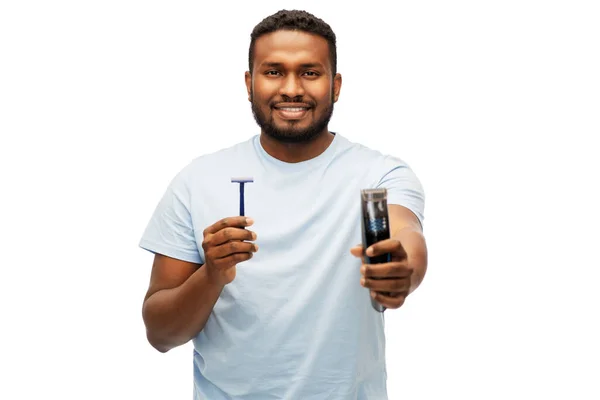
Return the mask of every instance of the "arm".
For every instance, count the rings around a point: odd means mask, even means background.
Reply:
[[[391,238],[400,242],[407,255],[408,266],[412,269],[410,289],[408,293],[411,293],[420,285],[424,278],[427,269],[428,257],[426,242],[423,233],[421,224],[413,212],[399,205],[391,204],[388,207],[390,220]]]
[[[388,308],[399,308],[404,302],[406,297],[418,287],[424,278],[427,267],[427,249],[421,226],[424,216],[425,194],[422,186],[417,176],[405,162],[392,156],[387,156],[383,161],[382,175],[376,186],[386,188],[388,192],[388,207],[390,222],[390,239],[374,244],[370,249],[366,249],[368,256],[391,253],[391,262],[383,264],[363,265],[361,269],[362,278],[361,284],[370,289],[373,299]],[[360,252],[357,248],[355,255],[360,256]]]
[[[189,191],[192,169],[186,167],[173,179],[156,208],[140,242],[140,247],[153,253],[154,259],[149,287],[143,301],[142,315],[146,330],[147,339],[153,347],[162,352],[166,352],[173,348],[186,343],[200,332],[204,328],[224,286],[234,279],[237,264],[249,259],[257,249],[254,245],[244,241],[256,239],[256,235],[248,229],[242,229],[252,224],[246,217],[225,218],[203,230],[202,252],[198,247],[198,228],[193,225],[191,196]]]
[[[164,352],[186,343],[198,334],[204,327],[224,287],[235,278],[237,264],[247,260],[259,249],[256,245],[247,241],[256,239],[256,234],[246,228],[254,223],[251,219],[244,217],[233,217],[222,219],[204,230],[202,246],[204,250],[205,260],[204,265],[156,254],[153,265],[149,288],[144,300],[142,313],[147,332],[147,337],[152,346],[158,350]]]
[[[202,330],[221,292],[224,285],[212,283],[207,276],[206,271],[201,265],[179,260],[158,254],[154,258],[149,288],[144,299],[142,313],[148,340],[153,347],[162,352],[166,352],[171,349],[186,343]]]

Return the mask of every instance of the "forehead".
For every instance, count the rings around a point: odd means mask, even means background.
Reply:
[[[261,64],[275,62],[285,64],[320,63],[326,68],[330,68],[329,51],[328,43],[326,39],[318,35],[309,33],[302,31],[280,30],[261,36],[255,41],[254,50],[254,65],[259,68]]]

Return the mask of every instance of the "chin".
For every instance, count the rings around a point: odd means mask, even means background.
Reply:
[[[274,129],[263,129],[263,132],[272,138],[278,141],[285,143],[304,143],[309,142],[315,139],[318,135],[314,131],[308,130],[296,130],[280,129],[277,125]]]

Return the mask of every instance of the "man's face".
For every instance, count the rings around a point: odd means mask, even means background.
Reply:
[[[261,36],[255,41],[253,73],[246,73],[246,84],[255,119],[264,133],[277,140],[288,143],[300,143],[310,141],[326,130],[333,111],[333,103],[337,101],[341,85],[341,77],[338,73],[333,77],[327,40],[317,35],[299,31],[281,30]]]

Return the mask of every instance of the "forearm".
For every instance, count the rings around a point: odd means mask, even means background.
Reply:
[[[190,276],[183,284],[174,288],[159,290],[146,299],[143,306],[143,317],[146,327],[148,340],[157,350],[164,352],[186,343],[198,334],[204,327],[223,288],[210,282],[206,273],[206,269],[201,267]]]
[[[428,260],[426,242],[424,236],[420,230],[411,227],[407,227],[396,232],[393,238],[399,240],[407,255],[408,264],[413,270],[411,277],[411,286],[409,292],[410,294],[420,285],[424,278],[426,273]]]

